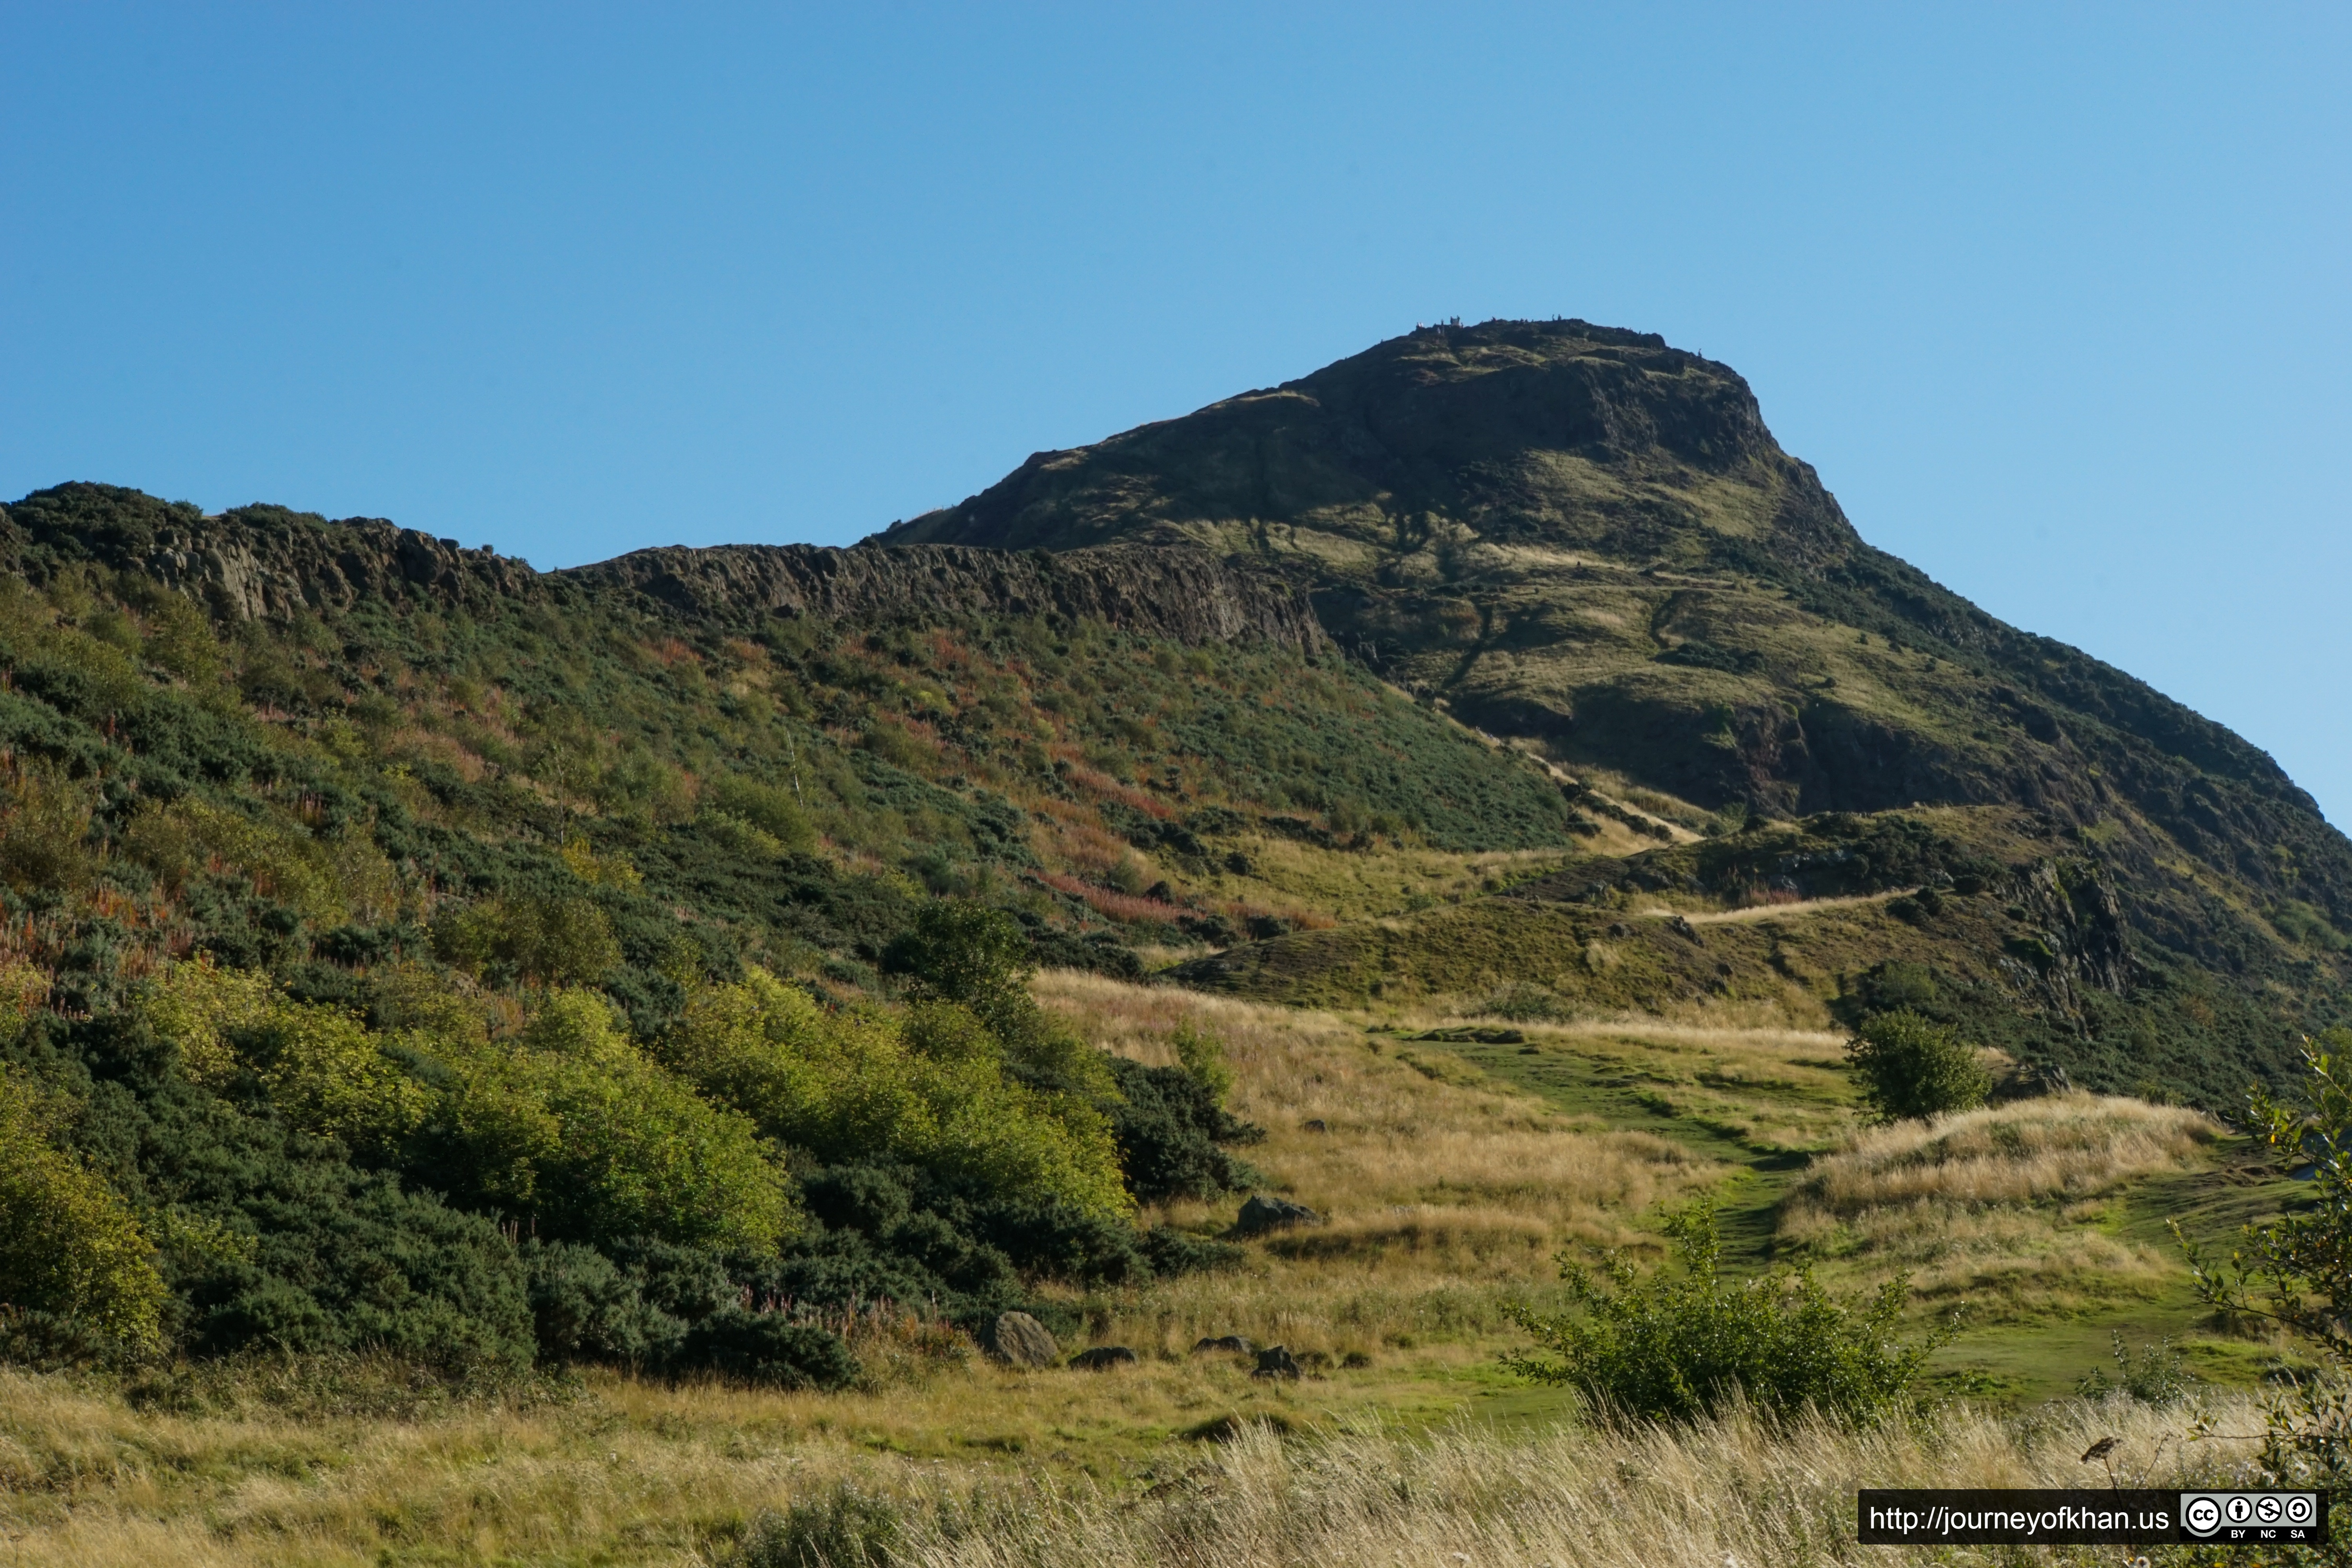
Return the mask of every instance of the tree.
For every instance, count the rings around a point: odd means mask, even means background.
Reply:
[[[2326,1366],[2324,1374],[2302,1380],[2273,1402],[2261,1464],[2270,1486],[2324,1489],[2341,1500],[2352,1487],[2352,1030],[2336,1028],[2304,1044],[2305,1082],[2292,1097],[2277,1098],[2258,1085],[2249,1091],[2249,1121],[2282,1176],[2310,1171],[2310,1199],[2264,1226],[2244,1228],[2245,1247],[2217,1262],[2171,1222],[2171,1228],[2189,1262],[2199,1299],[2228,1318],[2266,1320],[2311,1342]]]
[[[1866,1098],[1883,1119],[1893,1121],[1971,1109],[1982,1104],[1990,1089],[1990,1077],[1979,1061],[1976,1047],[1959,1038],[1949,1026],[1937,1024],[1906,1007],[1867,1016],[1847,1047],[1848,1062],[1863,1080]]]

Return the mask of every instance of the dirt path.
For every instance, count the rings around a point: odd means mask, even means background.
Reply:
[[[1917,891],[1916,887],[1886,890],[1873,894],[1824,898],[1778,904],[1766,904],[1727,910],[1692,913],[1664,909],[1654,909],[1639,911],[1642,917],[1670,920],[1679,915],[1693,925],[1764,921],[1789,916],[1801,916],[1828,910],[1883,903]]]

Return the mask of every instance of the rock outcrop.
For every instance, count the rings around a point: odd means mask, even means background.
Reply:
[[[937,623],[988,615],[1087,619],[1190,644],[1263,643],[1311,656],[1331,647],[1305,596],[1280,581],[1238,570],[1205,550],[1120,547],[1057,555],[949,546],[834,548],[750,545],[645,550],[596,564],[542,574],[523,562],[374,519],[330,520],[264,505],[214,515],[116,487],[76,483],[34,493],[0,514],[0,562],[35,583],[81,562],[141,573],[205,605],[224,621],[347,609],[363,601],[482,612],[495,605],[582,594],[620,595],[646,612],[751,624],[774,616]]]
[[[723,618],[802,615],[950,620],[982,614],[1089,619],[1192,644],[1264,642],[1309,655],[1328,648],[1329,643],[1306,598],[1280,581],[1238,570],[1203,549],[1125,546],[1054,553],[946,546],[831,548],[740,545],[699,549],[657,547],[561,574],[581,584],[623,589],[685,613]]]

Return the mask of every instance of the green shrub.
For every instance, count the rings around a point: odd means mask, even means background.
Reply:
[[[140,996],[138,1010],[161,1038],[175,1046],[181,1069],[194,1082],[225,1089],[246,1074],[285,1123],[314,1136],[335,1138],[359,1152],[379,1158],[392,1157],[423,1123],[435,1100],[432,1089],[412,1077],[355,1015],[340,1008],[292,1001],[263,973],[221,969],[202,959],[173,965]]]
[[[1108,1125],[1082,1098],[1040,1091],[1009,1078],[998,1040],[971,1013],[942,1002],[927,1005],[903,1019],[878,1013],[827,1013],[803,992],[756,968],[739,985],[706,987],[695,994],[661,1048],[663,1059],[707,1095],[750,1116],[763,1133],[829,1163],[894,1159],[967,1183],[977,1195],[1058,1196],[1087,1209],[1123,1215],[1129,1206]]]
[[[206,1355],[253,1346],[305,1352],[376,1350],[452,1373],[520,1371],[533,1357],[530,1319],[514,1249],[488,1219],[453,1211],[430,1194],[406,1189],[392,1173],[358,1172],[335,1149],[259,1117],[246,1115],[169,1073],[149,1078],[143,1070],[130,1082],[102,1078],[94,1086],[75,1130],[82,1147],[108,1156],[108,1172],[155,1222],[159,1269],[172,1291],[165,1329],[182,1349]],[[84,1060],[101,1066],[163,1060],[135,1020],[108,1019],[77,1026],[71,1037]]]
[[[57,774],[29,768],[19,774],[0,814],[0,879],[20,891],[71,892],[86,885],[97,868],[97,856],[87,839],[93,813],[85,793]]]
[[[471,1202],[530,1219],[539,1232],[557,1238],[595,1241],[643,1235],[679,1243],[770,1251],[793,1225],[788,1183],[766,1152],[750,1119],[708,1104],[635,1047],[612,1005],[597,993],[575,990],[550,994],[518,1040],[507,1044],[413,1037],[412,1044],[452,1079],[419,1136],[416,1167]]]
[[[2143,1346],[2137,1355],[2129,1350],[2120,1331],[2112,1332],[2112,1356],[2117,1371],[2112,1374],[2096,1366],[2077,1382],[2076,1392],[2084,1398],[2098,1399],[2117,1389],[2141,1404],[2162,1407],[2180,1402],[2192,1393],[2199,1383],[2168,1337]]]
[[[2345,1386],[2339,1373],[2352,1359],[2352,1074],[2346,1071],[2352,1031],[2338,1026],[2304,1043],[2305,1080],[2291,1096],[2275,1096],[2259,1085],[2249,1090],[2249,1125],[2265,1144],[2275,1176],[2309,1175],[2309,1196],[2265,1225],[2245,1226],[2244,1244],[2224,1262],[2211,1258],[2170,1222],[2190,1268],[2197,1297],[2224,1321],[2272,1323],[2311,1344],[2336,1373],[2302,1378],[2273,1405],[2257,1470],[2267,1486],[2325,1489],[2339,1496],[2352,1489],[2352,1430],[2345,1420]]]
[[[1982,1104],[1990,1088],[1990,1078],[1973,1046],[1960,1039],[1954,1030],[1906,1008],[1867,1016],[1848,1047],[1847,1060],[1863,1082],[1865,1097],[1880,1116],[1889,1121],[1920,1118],[1970,1109]]]
[[[0,1068],[0,1306],[85,1322],[114,1340],[145,1347],[156,1344],[165,1286],[154,1265],[155,1250],[125,1204],[105,1183],[50,1142],[43,1105],[25,1085]]]
[[[798,1321],[780,1312],[759,1312],[734,1306],[711,1314],[689,1330],[673,1364],[681,1369],[713,1371],[740,1381],[767,1384],[789,1390],[813,1388],[831,1391],[845,1387],[857,1376],[857,1363],[839,1335],[819,1325]]]
[[[1849,1424],[1868,1425],[1905,1408],[1927,1358],[1948,1334],[1906,1343],[1896,1337],[1908,1289],[1907,1276],[1891,1280],[1867,1304],[1835,1301],[1807,1270],[1778,1272],[1742,1284],[1719,1275],[1720,1247],[1711,1205],[1701,1202],[1669,1222],[1680,1270],[1641,1280],[1621,1254],[1610,1253],[1602,1268],[1607,1288],[1580,1263],[1565,1262],[1561,1273],[1580,1312],[1548,1316],[1517,1305],[1508,1314],[1558,1361],[1514,1353],[1507,1363],[1534,1381],[1575,1388],[1604,1414],[1675,1420],[1695,1419],[1738,1399],[1774,1414],[1794,1414],[1810,1407]]]
[[[434,938],[436,950],[445,961],[479,974],[497,969],[532,984],[554,986],[595,984],[620,965],[622,953],[608,917],[587,898],[519,898],[485,900],[435,922]]]
[[[793,1504],[783,1514],[761,1514],[743,1541],[730,1568],[876,1568],[896,1561],[891,1549],[902,1531],[898,1504],[887,1498],[843,1482],[824,1498]]]
[[[1158,1203],[1179,1197],[1207,1199],[1259,1184],[1259,1173],[1219,1146],[1225,1143],[1253,1142],[1264,1138],[1264,1130],[1230,1117],[1209,1085],[1181,1067],[1153,1068],[1123,1058],[1110,1063],[1122,1100],[1113,1112],[1112,1124],[1129,1188],[1140,1203]]]
[[[791,792],[740,775],[727,774],[713,782],[706,791],[706,799],[714,806],[771,836],[784,850],[803,852],[814,845],[816,832],[807,811]]]
[[[1194,1028],[1190,1023],[1180,1024],[1171,1036],[1171,1046],[1182,1070],[1200,1085],[1214,1106],[1222,1109],[1227,1102],[1234,1079],[1223,1040],[1214,1034]]]

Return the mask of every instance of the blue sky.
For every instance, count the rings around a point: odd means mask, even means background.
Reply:
[[[843,541],[984,487],[1023,458],[1301,374],[1427,320],[1567,314],[1660,332],[1743,372],[1785,446],[1815,464],[1863,532],[2004,617],[2109,658],[2268,747],[2341,823],[2352,813],[2346,452],[2352,424],[2351,11],[2342,6],[994,6],[53,5],[1,0],[0,495],[86,477],[221,507],[256,500],[395,521],[560,566],[659,542]]]

